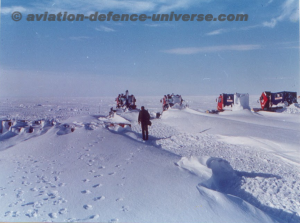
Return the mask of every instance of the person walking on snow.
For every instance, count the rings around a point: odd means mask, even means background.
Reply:
[[[144,140],[148,140],[148,126],[150,122],[150,115],[148,111],[146,110],[145,109],[143,105],[141,108],[141,112],[140,110],[138,118],[138,123],[141,124],[143,139]]]

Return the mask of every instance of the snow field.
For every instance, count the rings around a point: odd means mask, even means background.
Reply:
[[[121,112],[113,119],[109,120],[103,117],[113,104],[110,99],[101,99],[101,109],[99,109],[99,99],[72,99],[67,103],[49,99],[47,105],[41,100],[24,101],[8,100],[0,103],[0,114],[3,120],[12,120],[11,127],[5,122],[0,135],[1,169],[0,180],[0,219],[4,221],[69,221],[124,222],[128,221],[151,222],[221,222],[267,222],[298,222],[300,210],[300,179],[298,152],[299,138],[299,116],[295,114],[254,114],[244,111],[214,115],[206,114],[200,103],[193,96],[190,102],[190,109],[180,110],[170,110],[164,113],[160,119],[153,119],[149,132],[149,141],[145,142],[141,141],[141,131],[137,121],[137,112]],[[161,105],[154,100],[144,97],[141,102],[151,112],[159,111]],[[108,127],[108,121],[131,123],[131,129],[118,126]],[[207,101],[210,97],[199,97],[206,106],[215,105]]]

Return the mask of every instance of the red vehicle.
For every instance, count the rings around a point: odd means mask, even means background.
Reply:
[[[225,93],[221,94],[220,95],[217,99],[218,104],[217,105],[217,110],[219,111],[223,111],[225,106],[230,106],[232,107],[233,102],[234,104],[234,94],[223,94]]]
[[[272,106],[274,105],[275,106],[281,103],[288,105],[295,103],[297,103],[297,93],[295,92],[287,92],[287,91],[272,93],[268,91],[266,91],[262,93],[260,98],[259,101],[261,105],[262,110],[270,110],[275,109],[277,108]]]

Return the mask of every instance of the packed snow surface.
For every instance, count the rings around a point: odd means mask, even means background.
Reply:
[[[184,109],[170,109],[164,112],[158,120],[154,115],[162,110],[159,97],[137,97],[137,107],[144,105],[149,111],[152,118],[148,141],[142,141],[141,129],[137,122],[138,110],[124,111],[117,111],[114,116],[108,117],[109,109],[115,106],[113,98],[84,98],[2,99],[0,103],[0,221],[10,222],[165,222],[300,222],[300,157],[299,153],[300,121],[299,105],[294,105],[284,108],[279,112],[253,112],[249,110],[227,111],[217,114],[207,114],[206,110],[216,108],[215,97],[207,96],[184,97],[189,107]],[[250,96],[250,107],[260,107],[256,102],[257,98]]]

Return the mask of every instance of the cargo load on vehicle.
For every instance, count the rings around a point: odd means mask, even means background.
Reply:
[[[169,109],[170,108],[183,108],[187,107],[187,105],[185,101],[183,100],[181,95],[176,95],[174,93],[165,95],[164,96],[160,101],[162,104],[163,111],[165,111]]]
[[[263,110],[273,110],[278,108],[282,108],[283,105],[288,106],[295,103],[299,103],[297,101],[297,92],[290,92],[286,91],[278,92],[273,93],[269,91],[264,91],[261,95],[258,102],[260,103],[262,111]]]
[[[220,111],[224,111],[225,106],[226,107],[230,107],[232,111],[247,109],[250,109],[249,102],[249,94],[247,93],[240,93],[230,94],[222,93],[224,94],[220,94],[220,96],[216,99],[217,103],[217,110]]]

